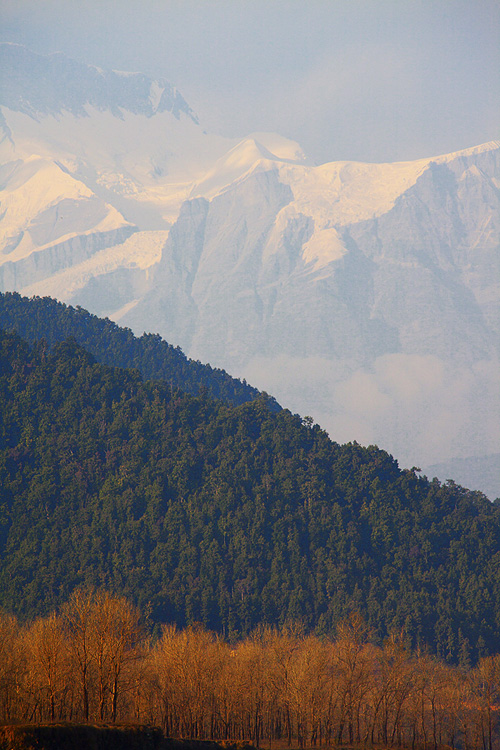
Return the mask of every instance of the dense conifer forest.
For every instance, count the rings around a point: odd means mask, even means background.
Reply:
[[[23,297],[17,293],[0,293],[0,329],[17,332],[25,341],[32,343],[44,338],[50,346],[72,337],[100,362],[112,366],[138,369],[145,379],[159,379],[196,396],[201,389],[211,396],[236,405],[252,400],[259,396],[259,391],[238,379],[230,377],[225,371],[187,358],[180,349],[169,344],[156,334],[144,334],[140,337],[135,337],[130,329],[120,327],[108,319],[101,319],[80,307],[75,308],[47,297]],[[271,398],[268,405],[278,411],[280,406]]]
[[[393,457],[373,446],[337,445],[316,425],[276,406],[264,395],[235,407],[209,397],[205,391],[194,397],[161,380],[143,381],[139,371],[103,366],[72,339],[50,347],[45,340],[30,346],[14,333],[0,333],[0,606],[22,620],[46,615],[67,600],[78,586],[97,586],[131,598],[154,624],[169,623],[185,628],[198,623],[230,640],[250,635],[257,626],[299,624],[306,634],[330,635],[351,611],[361,613],[377,644],[396,632],[408,647],[428,650],[447,662],[466,666],[500,649],[500,507],[478,493],[399,469]]]

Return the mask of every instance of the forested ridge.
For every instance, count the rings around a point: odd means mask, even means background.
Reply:
[[[306,632],[331,633],[350,611],[360,612],[380,643],[388,633],[402,633],[410,646],[428,648],[445,660],[467,664],[500,648],[500,507],[478,493],[418,476],[414,471],[400,470],[394,458],[377,448],[335,444],[320,428],[286,410],[272,411],[266,396],[235,407],[201,394],[195,398],[161,381],[143,381],[138,371],[105,367],[71,339],[49,348],[44,340],[31,347],[16,335],[1,332],[0,407],[0,605],[22,619],[44,614],[66,600],[78,585],[95,585],[129,597],[157,623],[174,623],[182,627],[200,623],[230,639],[250,634],[256,625],[300,622]]]
[[[160,379],[183,391],[197,395],[200,389],[204,389],[211,396],[236,405],[259,397],[259,391],[245,382],[230,376],[223,370],[187,358],[180,348],[172,346],[156,334],[144,334],[140,337],[135,337],[130,329],[119,326],[107,318],[103,319],[91,314],[79,306],[75,308],[48,297],[23,297],[16,292],[0,293],[0,329],[17,332],[29,344],[44,338],[50,346],[72,337],[100,362],[112,366],[138,369],[145,379]],[[274,399],[269,399],[269,407],[279,411],[279,406]]]

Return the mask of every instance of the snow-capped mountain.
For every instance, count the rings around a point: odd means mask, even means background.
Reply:
[[[20,45],[12,44],[0,44],[0,62],[2,73],[2,104],[12,110],[22,112],[38,120],[45,115],[60,115],[70,113],[76,116],[86,116],[89,105],[101,111],[108,111],[120,118],[123,111],[150,117],[155,113],[170,112],[177,118],[183,113],[195,121],[194,115],[180,93],[165,80],[153,81],[143,74],[117,71],[107,71],[75,61],[60,53],[48,56],[37,55]]]
[[[428,465],[453,459],[499,452],[500,147],[497,141],[457,153],[398,164],[331,163],[311,166],[297,144],[274,134],[252,134],[240,142],[205,133],[184,99],[165,81],[152,81],[143,75],[104,71],[71,61],[59,54],[41,58],[16,45],[0,45],[2,66],[0,288],[56,297],[111,317],[139,332],[156,330],[191,356],[223,367],[271,393],[292,410],[311,415],[337,439],[376,443],[394,453],[404,465]]]

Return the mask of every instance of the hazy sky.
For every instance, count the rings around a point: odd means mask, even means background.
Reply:
[[[500,137],[500,0],[0,0],[0,38],[21,43],[40,53],[61,51],[81,61],[122,70],[139,70],[154,76],[164,76],[180,90],[207,130],[238,137],[257,130],[276,131],[297,141],[316,162],[343,159],[375,161],[410,159],[456,150]]]

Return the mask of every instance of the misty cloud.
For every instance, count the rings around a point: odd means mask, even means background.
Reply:
[[[349,372],[349,362],[334,362],[319,358],[300,359],[281,356],[273,360],[257,358],[245,368],[245,375],[249,381],[274,394],[279,401],[298,413],[311,415],[338,442],[357,441],[363,444],[376,444],[394,454],[403,466],[410,466],[416,463],[429,464],[445,461],[454,456],[475,455],[479,441],[484,447],[484,453],[495,453],[500,440],[500,428],[496,418],[500,397],[500,369],[497,362],[481,361],[468,368],[457,369],[454,364],[430,355],[391,354],[376,358],[372,367]],[[287,375],[294,372],[293,383]]]

